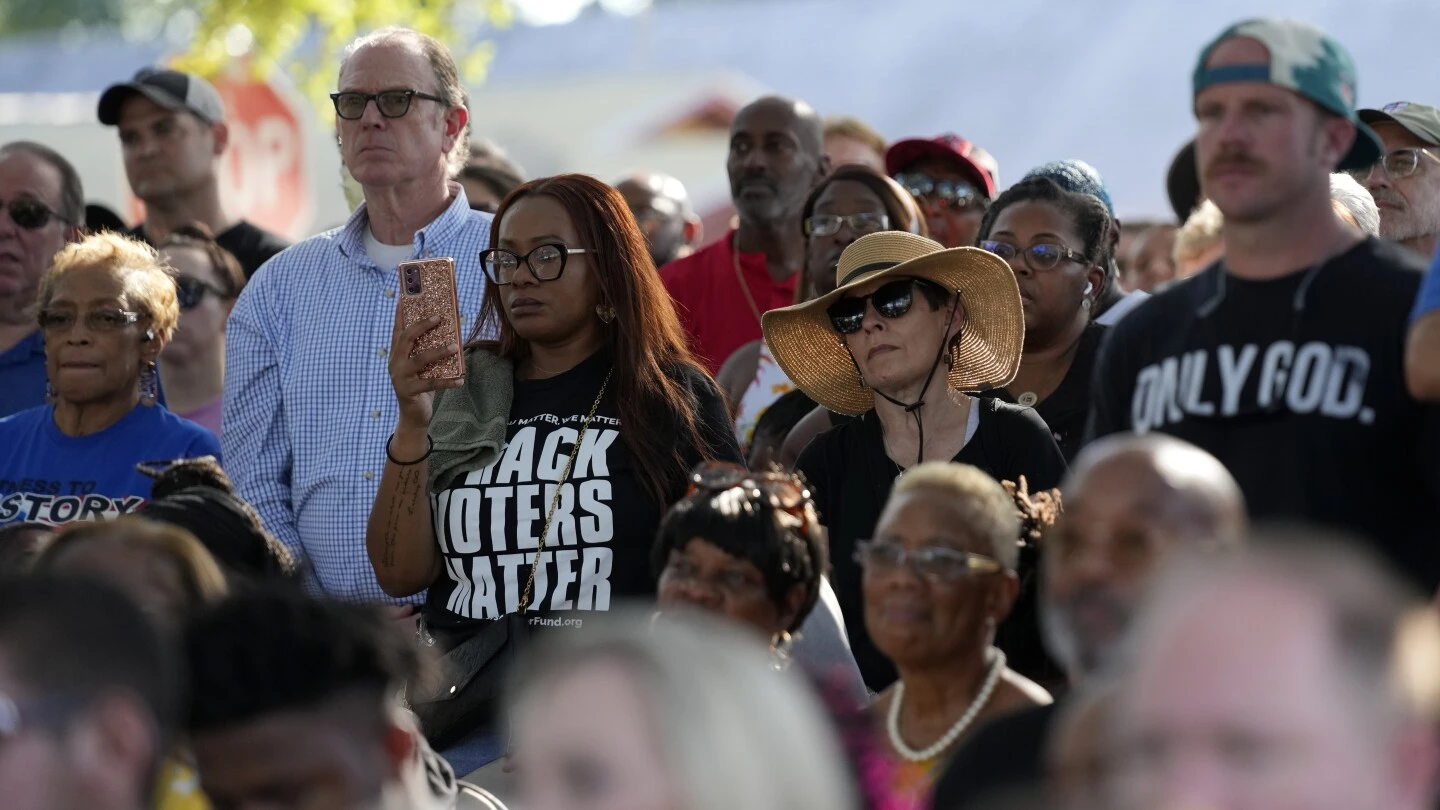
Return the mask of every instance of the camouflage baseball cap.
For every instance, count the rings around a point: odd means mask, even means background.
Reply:
[[[1340,171],[1371,166],[1383,154],[1380,139],[1357,115],[1354,106],[1356,95],[1356,72],[1352,58],[1338,42],[1310,24],[1286,19],[1258,18],[1238,23],[1228,28],[1202,50],[1193,77],[1194,94],[1216,84],[1251,81],[1267,82],[1290,90],[1356,125],[1358,131],[1354,145],[1338,166]],[[1249,38],[1260,42],[1269,52],[1269,63],[1229,65],[1210,69],[1207,64],[1216,47],[1231,38]]]
[[[1431,145],[1440,146],[1440,110],[1431,106],[1403,101],[1388,104],[1379,109],[1363,109],[1358,111],[1359,119],[1368,124],[1383,122],[1394,122],[1408,131],[1416,137]]]

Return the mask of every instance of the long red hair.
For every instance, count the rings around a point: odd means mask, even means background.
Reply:
[[[689,463],[683,451],[689,448],[708,459],[713,452],[702,436],[697,418],[698,402],[685,383],[685,376],[709,377],[690,352],[672,301],[661,284],[641,231],[620,192],[588,175],[570,174],[532,180],[511,192],[497,209],[491,229],[490,246],[498,248],[501,224],[509,208],[527,196],[547,196],[557,201],[568,213],[582,244],[592,250],[587,254],[601,290],[601,301],[615,309],[616,317],[602,327],[606,349],[615,366],[609,392],[622,420],[621,436],[644,488],[661,504],[668,504],[684,494]],[[487,278],[486,293],[476,331],[498,334],[498,340],[479,344],[518,365],[530,356],[529,342],[517,334],[504,315],[498,286]]]

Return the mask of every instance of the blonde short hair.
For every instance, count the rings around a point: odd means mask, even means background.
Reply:
[[[51,265],[41,278],[38,294],[39,305],[42,309],[48,306],[54,295],[56,285],[69,272],[84,268],[101,268],[121,279],[124,285],[124,303],[149,318],[148,328],[168,341],[178,324],[179,310],[173,270],[161,259],[156,249],[146,243],[109,231],[90,235],[63,248],[54,258]]]
[[[1177,265],[1194,261],[1204,256],[1222,241],[1224,218],[1222,213],[1214,203],[1207,199],[1202,201],[1186,220],[1177,233],[1172,258]]]
[[[584,673],[590,664],[616,664],[631,674],[664,757],[664,766],[683,807],[693,810],[798,810],[805,807],[852,810],[858,807],[853,777],[824,708],[797,671],[776,672],[764,648],[746,631],[711,616],[672,611],[652,622],[649,611],[623,610],[585,616],[583,630],[551,634],[513,675],[510,705],[518,707],[516,731],[522,738],[533,720],[520,719],[535,703],[543,703],[559,682]]]
[[[888,147],[886,140],[880,133],[859,119],[852,116],[833,116],[825,119],[823,126],[823,137],[827,139],[831,137],[847,137],[862,143],[883,157]]]
[[[936,491],[951,498],[953,506],[967,515],[967,525],[989,539],[993,550],[993,558],[1012,571],[1018,563],[1021,522],[1014,500],[992,476],[971,465],[948,462],[927,462],[907,470],[896,481],[891,497],[916,490]]]

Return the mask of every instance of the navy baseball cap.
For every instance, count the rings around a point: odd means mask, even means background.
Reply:
[[[207,123],[217,123],[224,120],[224,105],[218,91],[207,81],[196,75],[161,67],[146,67],[137,72],[131,81],[114,85],[106,89],[99,99],[98,120],[106,126],[117,126],[121,106],[126,99],[138,93],[166,109],[188,111]]]

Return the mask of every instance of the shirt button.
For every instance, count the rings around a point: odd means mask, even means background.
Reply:
[[[381,411],[377,410],[373,410],[370,414],[372,419],[378,419],[381,415]]]
[[[371,470],[366,470],[364,473],[365,480],[369,481],[374,479],[374,472]]]
[[[377,356],[383,358],[387,356],[388,350],[383,348],[377,350]]]
[[[384,292],[384,296],[387,298],[395,298],[395,291],[392,289],[386,289]]]

